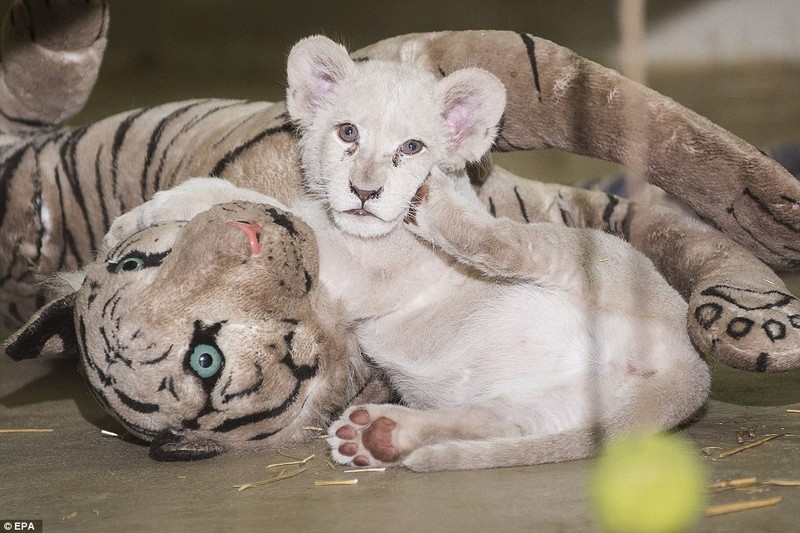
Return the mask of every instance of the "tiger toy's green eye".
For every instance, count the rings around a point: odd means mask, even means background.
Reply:
[[[207,344],[198,344],[193,350],[189,359],[189,366],[200,378],[207,379],[216,375],[222,368],[224,364],[224,358],[221,352],[214,346]]]
[[[108,272],[116,274],[139,271],[146,268],[158,267],[167,256],[171,253],[171,249],[163,251],[151,253],[147,253],[139,251],[135,251],[123,257],[117,261],[109,260],[107,267]]]
[[[124,272],[129,272],[141,270],[145,266],[145,262],[142,258],[138,257],[129,257],[119,262],[116,266],[114,272],[118,274]]]
[[[343,141],[347,143],[352,143],[359,139],[359,132],[357,128],[354,124],[349,123],[345,123],[338,126],[337,131],[339,138]]]
[[[400,150],[403,154],[408,155],[412,155],[416,154],[420,152],[424,146],[423,142],[413,139],[411,139],[406,141],[400,146]]]

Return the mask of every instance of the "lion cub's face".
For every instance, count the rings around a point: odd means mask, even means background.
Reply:
[[[432,73],[414,66],[377,60],[352,61],[344,48],[323,37],[311,37],[298,43],[289,55],[287,104],[291,117],[301,126],[303,164],[308,186],[327,206],[335,224],[345,232],[362,237],[382,236],[399,226],[408,211],[415,193],[436,165],[447,171],[459,171],[467,162],[479,159],[491,147],[505,103],[505,91],[500,81],[487,72],[477,69],[461,70],[440,79]]]

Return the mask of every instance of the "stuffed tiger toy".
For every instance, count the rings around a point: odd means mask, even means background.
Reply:
[[[798,203],[800,184],[781,166],[741,140],[667,98],[551,42],[522,33],[465,31],[406,35],[382,41],[352,54],[356,60],[383,59],[412,63],[441,76],[465,66],[479,66],[495,74],[507,87],[508,103],[494,149],[502,151],[555,148],[623,163],[641,169],[644,178],[682,199],[712,226],[658,206],[634,204],[612,195],[522,179],[486,161],[470,170],[473,187],[492,215],[522,222],[542,221],[603,230],[621,236],[651,259],[667,280],[688,300],[687,328],[698,350],[740,369],[776,372],[800,366],[800,307],[773,270],[796,270],[800,256]],[[66,351],[79,351],[89,328],[115,339],[115,319],[103,324],[75,323],[75,285],[63,296],[49,301],[38,280],[60,271],[80,268],[90,262],[114,218],[162,191],[196,175],[218,176],[289,203],[303,193],[296,133],[283,104],[210,99],[171,103],[124,113],[88,125],[65,129],[61,126],[83,106],[95,79],[106,40],[108,9],[104,1],[34,0],[14,3],[5,22],[0,111],[0,243],[0,316],[7,328],[29,322],[5,343],[5,352],[15,360]],[[139,415],[151,416],[157,406],[140,401],[135,389],[114,393],[114,376],[98,374],[96,391],[113,414],[135,407]],[[112,343],[81,353],[85,372],[132,366]],[[289,312],[281,334],[309,343],[333,342],[318,323],[301,336]],[[167,458],[209,454],[205,447],[162,438],[157,446]],[[311,348],[296,360],[286,360],[286,367],[298,369],[295,385],[311,372]],[[362,368],[344,390],[348,398],[374,381],[370,370]],[[123,294],[95,294],[91,301],[112,310]],[[252,407],[225,416],[243,426],[258,416]],[[176,368],[164,376],[165,391],[177,394],[176,373],[192,371]],[[629,133],[629,109],[640,111],[637,124],[647,132]],[[240,438],[277,436],[282,429],[273,427]],[[158,252],[126,264],[157,262]],[[150,430],[138,433],[150,439],[169,434]],[[256,381],[246,396],[256,395],[264,384]],[[265,395],[262,406],[278,400]],[[136,433],[137,419],[126,424]],[[189,419],[181,429],[193,429]]]

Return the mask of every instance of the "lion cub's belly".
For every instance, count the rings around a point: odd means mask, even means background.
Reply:
[[[416,408],[446,408],[510,396],[518,402],[527,397],[534,399],[541,394],[573,381],[576,375],[585,375],[590,366],[591,342],[585,323],[587,314],[565,294],[529,285],[504,286],[472,280],[435,304],[408,312],[400,311],[363,324],[357,330],[364,352],[389,372],[406,403]]]

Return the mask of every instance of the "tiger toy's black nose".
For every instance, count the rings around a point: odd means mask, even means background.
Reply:
[[[350,187],[350,191],[358,197],[361,201],[363,205],[367,200],[371,199],[375,199],[379,198],[380,194],[382,193],[383,187],[376,190],[364,190],[356,188],[351,182]]]

